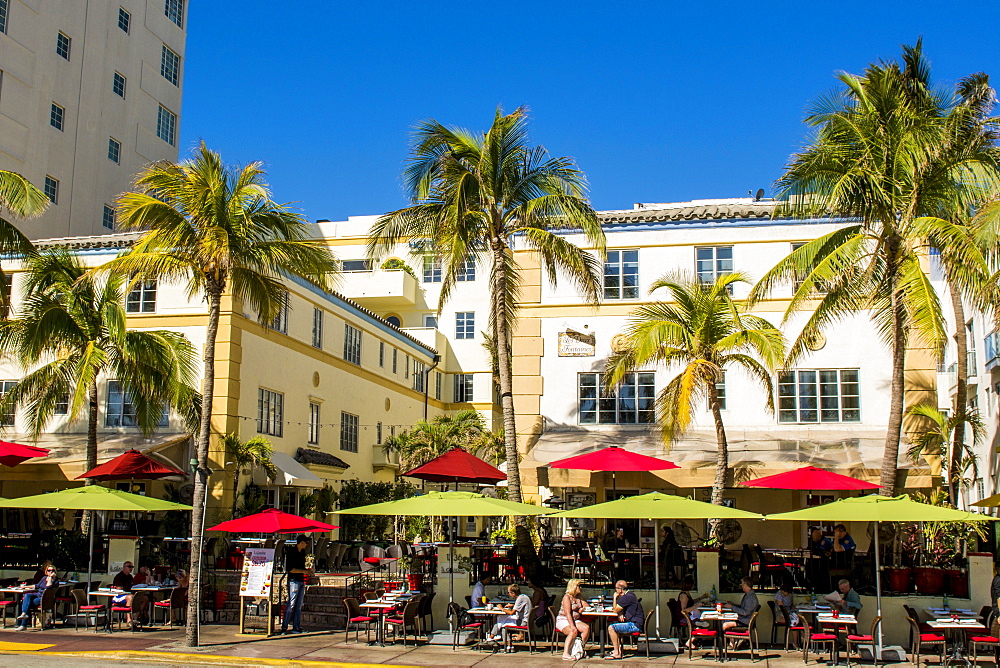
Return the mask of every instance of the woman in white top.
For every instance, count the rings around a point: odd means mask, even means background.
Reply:
[[[566,589],[555,624],[557,629],[566,635],[563,657],[564,660],[575,660],[570,651],[574,641],[578,636],[585,648],[590,632],[590,626],[581,620],[581,614],[587,605],[581,596],[581,579],[570,579],[567,583]]]
[[[491,632],[491,639],[496,640],[501,639],[502,627],[513,626],[526,626],[531,607],[531,600],[529,596],[521,593],[520,588],[516,583],[507,587],[508,595],[515,600],[504,608],[507,614],[499,616]],[[513,652],[512,642],[508,636],[507,652]]]

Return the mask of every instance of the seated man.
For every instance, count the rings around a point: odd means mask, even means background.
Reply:
[[[856,615],[863,607],[859,594],[851,588],[849,580],[845,579],[841,579],[838,584],[838,590],[841,599],[840,601],[828,599],[833,606],[835,606],[843,613]]]
[[[42,599],[46,589],[59,585],[59,580],[57,576],[56,569],[49,561],[45,568],[44,575],[35,585],[35,591],[24,594],[22,602],[22,612],[17,618],[18,624],[15,628],[15,631],[22,631],[26,629],[26,623],[31,609],[40,607]]]
[[[739,604],[724,603],[723,607],[731,610],[737,614],[738,622],[730,621],[724,622],[722,627],[724,631],[738,626],[744,627],[748,625],[753,615],[760,607],[758,599],[752,587],[752,581],[745,577],[740,580],[742,590],[744,594]]]
[[[122,569],[115,577],[111,586],[119,589],[124,593],[115,595],[112,599],[112,606],[132,607],[133,594],[131,592],[135,579],[133,575],[133,565],[131,561],[127,561],[123,564]],[[132,619],[131,613],[127,613],[126,618],[126,622],[134,626],[138,626],[140,622]]]
[[[612,607],[613,611],[618,613],[618,622],[608,625],[608,633],[611,639],[613,647],[612,653],[605,658],[618,659],[623,658],[621,644],[621,634],[643,633],[644,613],[641,605],[634,593],[628,590],[627,584],[623,579],[615,583],[615,592]]]
[[[833,549],[833,543],[831,539],[823,535],[823,530],[817,527],[812,529],[810,535],[807,547],[813,556],[828,556]]]

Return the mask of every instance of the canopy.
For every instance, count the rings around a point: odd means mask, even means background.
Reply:
[[[506,474],[498,469],[461,448],[457,446],[427,463],[400,475],[432,482],[469,482],[483,484],[492,484],[506,479]]]
[[[971,505],[981,507],[1000,507],[1000,493],[998,493],[971,504]]]
[[[134,449],[130,449],[118,456],[80,475],[75,479],[88,479],[105,481],[110,480],[126,480],[139,479],[154,480],[171,476],[185,476],[184,472],[161,463],[149,457]]]
[[[515,515],[538,515],[550,512],[548,508],[489,497],[473,492],[451,491],[431,492],[421,495],[398,500],[339,510],[340,514],[370,515],[431,516],[492,516]]]
[[[281,452],[272,452],[271,461],[280,471],[280,477],[277,483],[288,486],[307,487],[314,488],[323,486],[324,481],[288,454]]]
[[[592,452],[555,461],[550,464],[550,468],[556,468],[612,472],[665,470],[681,468],[672,462],[632,452],[618,446],[612,445]]]
[[[0,463],[9,467],[13,467],[31,458],[47,456],[51,450],[10,442],[0,441]]]
[[[746,487],[765,487],[769,489],[839,490],[874,489],[881,489],[880,485],[830,471],[825,471],[814,466],[806,466],[799,469],[739,483]]]
[[[762,515],[725,506],[721,506],[674,495],[653,492],[646,494],[622,498],[604,503],[553,513],[549,517],[578,518],[643,519],[763,519]]]
[[[274,533],[287,534],[332,531],[339,527],[285,512],[272,508],[259,513],[227,521],[206,530],[211,531],[244,532],[251,533]]]
[[[0,501],[0,507],[17,508],[45,508],[75,510],[110,511],[129,511],[150,512],[172,510],[192,510],[192,506],[162,500],[97,486],[85,486],[60,491]]]
[[[843,499],[823,505],[794,511],[767,515],[766,520],[795,520],[831,522],[864,521],[919,522],[997,520],[990,516],[917,502],[905,495],[894,497],[887,497],[876,495],[869,495],[861,497]]]

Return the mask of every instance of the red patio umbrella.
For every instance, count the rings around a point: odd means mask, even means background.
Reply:
[[[610,446],[588,453],[555,461],[550,464],[550,468],[612,472],[613,489],[616,493],[616,472],[667,470],[680,468],[676,463],[632,452],[618,446]]]
[[[878,489],[882,486],[876,484],[828,471],[812,466],[808,466],[799,469],[769,476],[758,478],[754,480],[740,483],[744,486],[777,489],[800,490],[819,490],[823,491],[834,490],[871,490]]]
[[[456,447],[425,464],[400,475],[432,482],[468,482],[484,484],[492,484],[506,479],[506,474],[488,463],[459,447]]]
[[[42,448],[10,442],[0,441],[0,464],[13,467],[31,458],[47,456],[50,450]]]
[[[112,480],[141,479],[154,480],[170,476],[186,476],[184,472],[161,463],[141,453],[137,450],[131,449],[112,459],[80,475],[75,479]]]
[[[227,521],[206,530],[211,531],[219,531],[253,533],[269,533],[288,534],[331,531],[340,527],[288,513],[272,508],[259,513]]]

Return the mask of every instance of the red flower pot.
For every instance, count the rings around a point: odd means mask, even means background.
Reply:
[[[227,568],[228,561],[227,557],[221,556],[215,558],[215,563],[216,569],[223,570]]]
[[[968,574],[958,569],[949,569],[945,571],[946,581],[946,588],[950,595],[957,598],[969,598],[969,592]]]
[[[224,609],[228,598],[228,592],[224,591],[214,591],[214,611],[220,611]]]
[[[416,591],[420,590],[424,579],[424,574],[408,574],[407,577],[408,586],[410,591]]]
[[[888,582],[888,587],[891,591],[904,593],[912,590],[910,583],[911,569],[907,568],[895,568],[886,570]]]
[[[944,571],[938,568],[925,567],[913,568],[915,588],[918,593],[926,595],[939,595],[943,592],[945,575]]]

